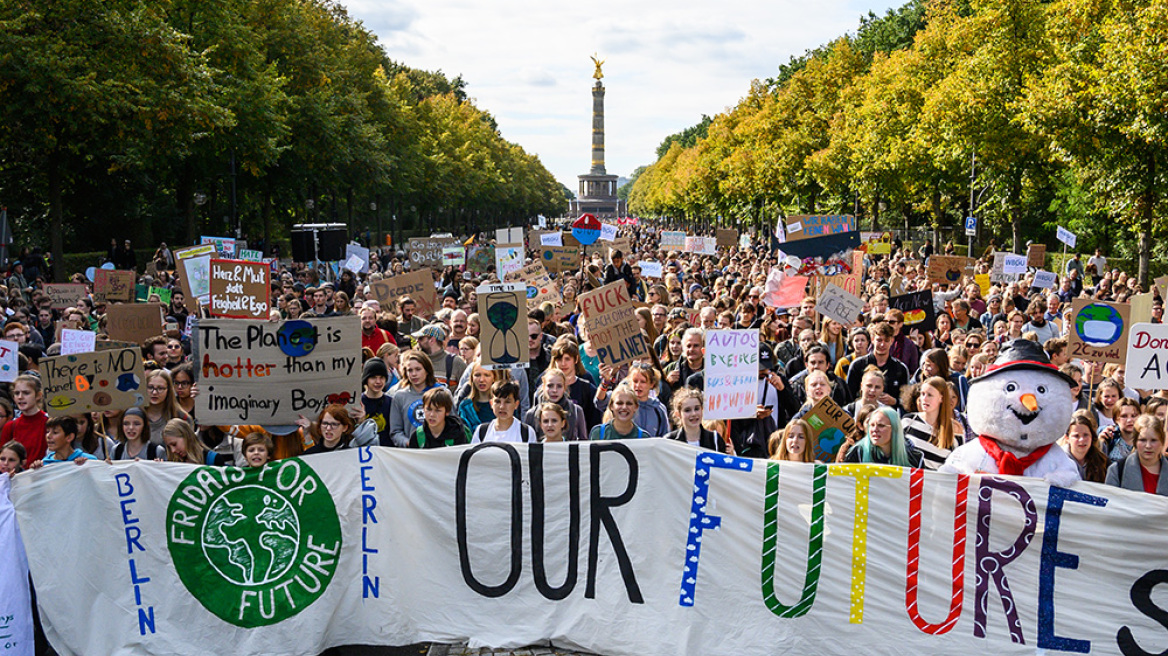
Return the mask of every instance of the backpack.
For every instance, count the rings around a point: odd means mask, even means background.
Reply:
[[[161,458],[165,459],[165,450],[159,445],[152,443],[147,443],[140,458],[147,460],[153,460]],[[115,446],[113,450],[111,460],[120,460],[124,458],[126,447],[126,442],[121,442]]]
[[[538,439],[533,428],[517,419],[513,420],[519,423],[521,436],[523,443],[538,443]],[[492,422],[485,422],[476,427],[472,441],[478,440],[479,443],[484,442],[485,435]]]
[[[419,449],[425,449],[427,441],[426,434],[425,425],[421,425],[416,430],[415,435]],[[454,446],[454,441],[452,438],[448,438],[442,441],[444,441],[446,447],[450,447]],[[458,422],[465,436],[467,432],[465,427],[461,426],[461,422]],[[447,419],[449,421],[455,421],[458,419],[450,415]]]

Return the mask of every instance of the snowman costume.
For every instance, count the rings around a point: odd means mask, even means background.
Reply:
[[[954,473],[1019,475],[1045,479],[1049,484],[1066,487],[1080,480],[1077,464],[1055,442],[1065,433],[1075,407],[1071,391],[1074,381],[1051,364],[1041,346],[1034,341],[1018,339],[1006,344],[994,364],[986,369],[985,373],[972,381],[967,401],[968,422],[978,437],[954,450],[938,471]]]

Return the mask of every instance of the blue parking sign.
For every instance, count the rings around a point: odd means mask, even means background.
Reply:
[[[977,218],[972,216],[966,218],[965,223],[965,235],[971,237],[976,236],[977,232]]]

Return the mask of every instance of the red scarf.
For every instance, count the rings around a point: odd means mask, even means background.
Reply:
[[[1024,475],[1025,470],[1040,459],[1048,452],[1052,445],[1048,444],[1021,458],[1001,448],[997,442],[991,438],[984,436],[979,436],[980,443],[989,456],[995,460],[1000,474],[1007,475]]]

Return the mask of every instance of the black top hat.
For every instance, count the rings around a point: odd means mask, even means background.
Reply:
[[[1003,345],[995,362],[987,368],[982,375],[972,380],[971,384],[982,381],[996,374],[1009,371],[1025,369],[1043,371],[1053,374],[1063,379],[1069,386],[1073,387],[1078,384],[1072,377],[1059,371],[1050,361],[1041,345],[1034,341],[1025,339],[1015,339]]]

